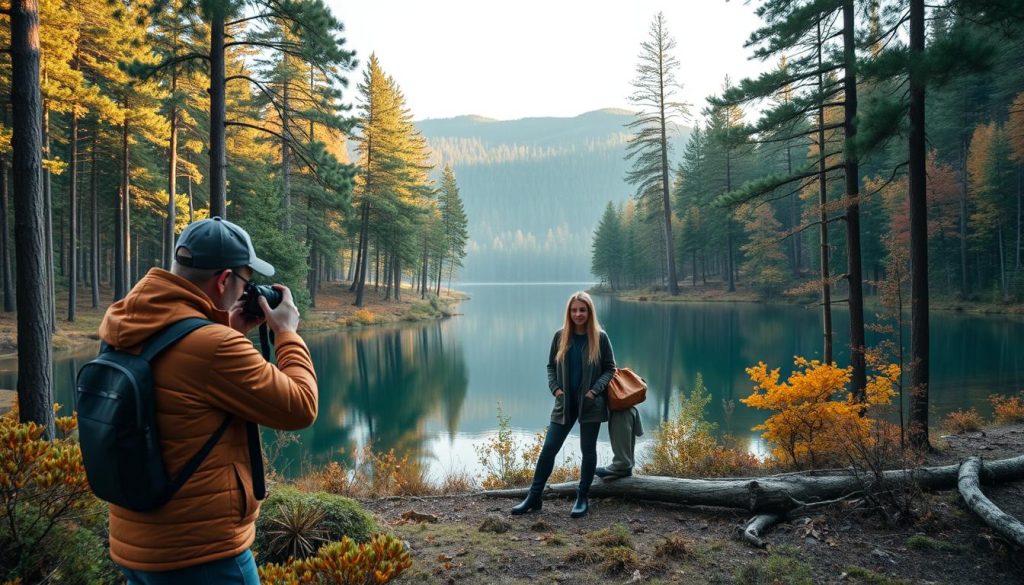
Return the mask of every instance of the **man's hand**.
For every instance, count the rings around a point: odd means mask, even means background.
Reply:
[[[554,395],[556,397],[563,395],[563,392],[561,388],[555,390]]]
[[[585,395],[585,398],[590,399],[594,399],[596,396],[592,389],[590,391],[589,389]]]
[[[264,317],[253,317],[244,313],[244,303],[240,298],[229,308],[229,326],[244,335],[246,335],[253,329],[257,327],[264,322]]]
[[[267,324],[275,334],[279,334],[283,332],[295,332],[299,324],[299,312],[293,301],[292,293],[287,287],[281,284],[274,284],[272,287],[282,293],[282,299],[279,305],[275,309],[271,309],[265,297],[261,295],[258,300],[266,319]]]

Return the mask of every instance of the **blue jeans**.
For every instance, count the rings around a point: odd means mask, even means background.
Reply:
[[[575,424],[562,425],[551,421],[548,428],[542,450],[538,460],[532,484],[530,490],[535,493],[541,493],[554,467],[554,460]],[[588,493],[595,472],[597,459],[596,444],[601,422],[587,423],[580,422],[580,445],[582,456],[579,489],[584,494]]]
[[[177,570],[159,572],[136,570],[119,567],[127,579],[128,585],[259,585],[259,579],[255,562],[251,551],[248,549],[239,555]]]

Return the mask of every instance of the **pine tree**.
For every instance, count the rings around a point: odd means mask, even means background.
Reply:
[[[12,174],[15,205],[15,244],[18,270],[17,287],[18,379],[17,388],[20,421],[35,422],[45,427],[47,437],[55,437],[52,403],[52,359],[50,323],[44,237],[44,211],[41,179],[42,165],[42,99],[40,86],[39,6],[37,0],[13,0],[10,7],[11,36],[12,88],[11,100],[13,113],[12,136],[13,165]]]
[[[675,245],[672,233],[672,214],[670,198],[669,165],[670,150],[669,135],[675,128],[675,120],[687,114],[685,103],[674,101],[677,84],[675,74],[679,61],[672,53],[676,46],[675,40],[670,36],[663,14],[659,12],[653,20],[649,32],[649,40],[643,43],[633,85],[635,90],[629,100],[642,109],[628,127],[635,132],[627,144],[627,160],[633,161],[632,169],[627,173],[626,180],[637,188],[637,199],[658,198],[661,204],[661,216],[666,275],[670,294],[675,295],[679,293],[675,261]]]
[[[625,241],[619,212],[611,202],[609,202],[595,231],[592,247],[592,261],[591,272],[607,283],[613,291],[620,288],[623,270],[622,261],[625,256]]]
[[[468,220],[461,197],[454,172],[449,165],[445,165],[442,175],[442,180],[439,204],[444,243],[441,255],[438,259],[438,279],[435,294],[440,294],[440,275],[446,259],[449,266],[449,286],[456,266],[462,266],[462,260],[466,254],[466,245],[468,241]]]

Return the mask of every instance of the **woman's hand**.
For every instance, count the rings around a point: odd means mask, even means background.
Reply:
[[[555,390],[554,395],[556,397],[562,396],[564,394],[561,388]]]

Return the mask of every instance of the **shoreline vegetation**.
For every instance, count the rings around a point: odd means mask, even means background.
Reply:
[[[355,293],[348,290],[349,282],[324,282],[317,294],[317,306],[305,309],[300,325],[300,333],[338,329],[369,327],[379,325],[431,321],[456,315],[459,302],[470,299],[468,295],[457,290],[442,288],[440,297],[429,292],[425,300],[409,286],[403,286],[401,301],[385,300],[367,283],[363,307],[354,307]],[[76,322],[66,321],[67,291],[59,291],[57,297],[58,316],[56,332],[53,336],[52,346],[55,352],[77,351],[96,343],[98,339],[97,330],[109,303],[93,309],[88,298],[78,298]],[[0,313],[0,359],[13,358],[17,356],[17,313]],[[100,298],[107,299],[112,297],[111,291],[104,289]]]
[[[710,282],[694,286],[689,282],[680,282],[678,295],[671,295],[664,286],[650,286],[615,290],[604,284],[591,287],[587,292],[597,295],[613,297],[626,302],[673,303],[704,302],[730,302],[764,304],[794,305],[817,309],[820,305],[820,299],[812,296],[779,294],[767,296],[740,283],[736,283],[737,290],[731,293],[727,291],[727,285],[723,282]],[[940,297],[930,298],[930,311],[986,315],[1024,315],[1024,302],[1006,303],[995,301],[967,300],[954,297]],[[875,295],[865,297],[865,308],[871,311],[878,311],[882,309]],[[842,302],[833,302],[837,306],[843,306]],[[801,281],[797,284],[803,284],[808,281]],[[905,310],[909,311],[909,303]]]

